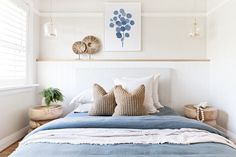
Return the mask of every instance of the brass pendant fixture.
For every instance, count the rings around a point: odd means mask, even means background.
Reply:
[[[200,29],[197,22],[197,17],[195,17],[194,20],[193,25],[192,32],[189,33],[189,36],[192,37],[199,37],[200,35],[200,31],[199,33]]]
[[[192,28],[191,32],[189,34],[190,37],[195,38],[200,36],[200,31],[199,24],[197,19],[197,15],[195,15],[193,19]],[[197,0],[194,0],[193,6],[193,10],[196,14],[197,10]]]

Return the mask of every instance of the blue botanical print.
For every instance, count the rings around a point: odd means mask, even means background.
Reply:
[[[121,42],[123,48],[124,46],[124,42],[125,38],[129,38],[130,36],[130,31],[133,25],[135,25],[135,21],[132,18],[132,14],[130,13],[126,13],[124,9],[121,8],[121,9],[113,11],[113,16],[110,20],[109,25],[110,28],[114,28],[115,30],[115,34],[118,40],[119,39]]]

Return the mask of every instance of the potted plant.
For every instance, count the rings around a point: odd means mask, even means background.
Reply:
[[[63,108],[60,104],[64,99],[64,97],[60,90],[59,89],[50,87],[50,88],[43,89],[40,93],[43,97],[41,106],[35,106],[29,109],[29,115],[30,119],[37,122],[37,121],[44,122],[59,118],[60,117],[62,116],[63,112]],[[34,127],[36,126],[32,126],[32,122],[30,127]]]
[[[52,103],[62,102],[64,99],[64,97],[60,90],[58,88],[54,88],[50,87],[50,88],[43,89],[40,93],[43,97],[42,101],[42,105],[45,106],[49,107]]]

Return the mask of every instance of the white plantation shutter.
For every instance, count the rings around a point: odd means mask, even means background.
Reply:
[[[27,80],[27,40],[28,18],[28,9],[24,3],[17,0],[0,0],[0,86],[14,85],[18,85],[25,84]]]

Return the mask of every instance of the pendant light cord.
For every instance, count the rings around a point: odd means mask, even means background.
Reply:
[[[195,0],[194,1],[193,5],[195,6],[193,6],[194,14],[198,13],[197,12],[197,1]],[[196,14],[194,18],[195,20],[195,24],[197,20],[197,18]]]
[[[50,0],[50,9],[51,10],[50,13],[51,11],[50,19],[52,25],[53,23],[52,13],[53,14],[52,8],[53,10],[52,3],[53,3],[52,0]]]

